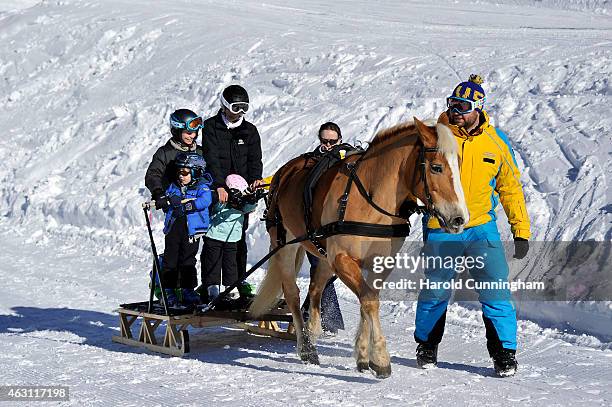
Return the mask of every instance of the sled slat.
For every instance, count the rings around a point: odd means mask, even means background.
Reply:
[[[188,327],[202,328],[217,326],[231,326],[240,328],[255,334],[290,340],[296,340],[295,334],[282,329],[278,322],[289,322],[293,319],[286,309],[277,309],[254,320],[246,310],[228,311],[213,311],[199,315],[194,313],[179,315],[161,315],[142,311],[144,303],[125,304],[131,308],[120,308],[115,311],[119,313],[120,334],[112,337],[113,342],[138,347],[142,347],[152,351],[174,356],[182,357],[189,352],[189,336]],[[165,326],[163,340],[157,341],[156,332],[163,322]],[[139,320],[141,322],[137,340],[132,331],[134,323]]]

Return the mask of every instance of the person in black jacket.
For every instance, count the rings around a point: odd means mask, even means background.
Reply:
[[[174,166],[174,161],[177,155],[182,152],[195,152],[202,156],[202,148],[197,145],[196,141],[199,129],[203,126],[202,118],[192,111],[188,109],[178,109],[170,115],[170,124],[172,137],[162,146],[155,152],[145,174],[145,185],[149,190],[155,203],[156,209],[168,209],[170,202],[165,192],[168,188],[175,178],[177,169]]]
[[[224,203],[229,199],[225,184],[226,177],[231,174],[237,174],[243,177],[252,188],[262,184],[262,173],[263,169],[261,143],[260,136],[256,127],[244,119],[244,115],[250,107],[248,94],[244,88],[238,85],[231,85],[224,90],[220,98],[221,107],[216,115],[207,119],[203,126],[203,154],[208,165],[208,169],[213,177],[213,187],[218,195],[219,202]],[[243,278],[246,272],[247,250],[245,236],[246,226],[243,230],[242,239],[238,242],[237,259],[239,278]],[[241,294],[249,294],[252,289],[247,283],[240,288]],[[245,219],[245,225],[248,225],[248,215]]]
[[[338,157],[343,158],[341,150],[349,151],[354,150],[353,146],[342,143],[342,137],[340,128],[336,123],[328,122],[321,125],[319,131],[318,136],[320,144],[314,151],[308,154],[314,157],[321,158],[321,160],[329,159],[329,163],[321,163],[325,171],[331,163],[337,162]],[[331,336],[337,334],[338,330],[344,330],[344,323],[336,292],[334,285],[335,278],[328,281],[323,291],[321,299],[321,325],[323,330],[326,335]],[[306,252],[310,265],[310,278],[313,279],[319,263],[319,258],[309,252]],[[305,320],[309,318],[308,308],[309,310],[309,297],[302,306],[303,315]],[[329,153],[330,157],[324,157]]]

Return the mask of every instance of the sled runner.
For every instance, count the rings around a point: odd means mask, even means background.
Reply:
[[[239,328],[255,334],[289,340],[295,340],[291,315],[283,300],[268,313],[254,319],[245,308],[234,310],[211,310],[203,314],[197,314],[192,310],[184,310],[182,314],[179,310],[172,310],[171,315],[165,315],[163,306],[158,303],[154,304],[150,312],[148,301],[134,303],[122,304],[116,311],[119,315],[120,334],[112,337],[112,342],[138,347],[143,347],[149,350],[173,356],[181,357],[190,351],[188,327],[199,328],[218,326],[225,326]],[[286,327],[282,328],[281,323],[287,323]],[[138,324],[139,328],[135,329]]]

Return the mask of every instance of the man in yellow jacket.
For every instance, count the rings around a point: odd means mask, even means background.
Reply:
[[[425,255],[445,258],[482,259],[469,269],[473,280],[479,282],[508,282],[508,268],[496,223],[495,209],[500,202],[506,212],[515,241],[515,258],[523,258],[527,253],[530,234],[530,223],[520,180],[520,175],[514,155],[507,136],[489,123],[489,117],[484,108],[486,98],[480,76],[472,75],[468,81],[460,83],[447,99],[448,110],[440,115],[439,121],[448,125],[454,133],[459,146],[461,182],[465,193],[470,219],[463,232],[459,234],[444,233],[435,217],[425,217],[424,224]],[[417,365],[422,368],[434,367],[437,363],[437,350],[443,334],[450,289],[444,289],[440,283],[450,282],[460,270],[447,264],[437,263],[425,270],[427,283],[436,283],[421,291],[418,301],[414,336],[417,343]],[[478,293],[482,308],[489,354],[493,359],[496,372],[501,376],[512,376],[516,370],[516,314],[509,289],[479,289]]]

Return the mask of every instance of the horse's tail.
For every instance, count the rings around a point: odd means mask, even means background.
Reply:
[[[269,267],[265,276],[257,291],[257,294],[249,308],[249,311],[255,318],[269,311],[276,303],[280,297],[282,286],[282,265],[278,260],[281,254],[280,252],[287,248],[283,248],[271,258],[269,263]]]
[[[255,317],[262,315],[273,307],[280,297],[283,284],[290,286],[294,283],[304,257],[304,251],[296,244],[279,248],[277,253],[270,258],[267,272],[248,311]],[[271,241],[271,247],[275,248],[286,243],[287,237],[287,232],[283,225],[280,210],[278,203],[279,197],[285,183],[290,181],[290,176],[293,174],[296,160],[304,160],[301,156],[283,165],[275,174],[272,179],[267,204],[266,225]]]

